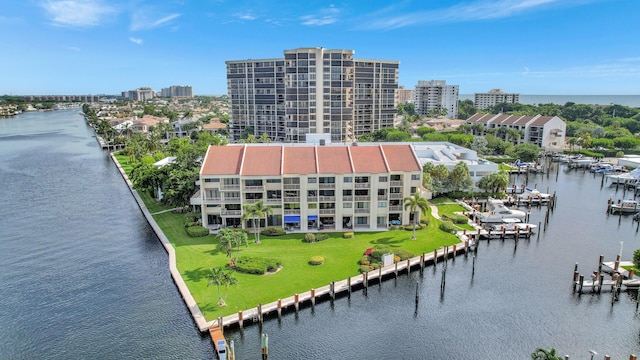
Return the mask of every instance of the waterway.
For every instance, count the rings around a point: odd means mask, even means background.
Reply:
[[[391,280],[332,302],[324,302],[257,324],[224,332],[229,340],[234,340],[238,359],[260,359],[260,333],[268,334],[271,359],[427,359],[526,359],[538,347],[554,348],[574,359],[590,358],[589,350],[624,360],[632,353],[639,354],[640,320],[635,312],[635,294],[625,294],[612,306],[611,293],[577,295],[571,291],[571,278],[575,262],[585,275],[596,269],[599,254],[611,261],[621,250],[626,260],[640,244],[636,225],[630,218],[605,215],[607,198],[623,196],[610,187],[600,188],[601,179],[583,171],[567,172],[562,168],[557,172],[528,178],[528,183],[544,192],[557,192],[558,202],[547,229],[529,240],[480,242],[472,277],[473,258],[462,256],[448,262],[445,291],[440,291],[442,265]],[[166,254],[146,223],[114,165],[98,147],[90,129],[75,111],[31,113],[0,121],[0,314],[0,358],[213,358],[211,340],[199,334],[169,275]],[[545,208],[531,208],[531,223],[543,221]],[[420,294],[419,304],[415,305],[416,283]],[[519,184],[526,180],[522,175],[513,181]]]

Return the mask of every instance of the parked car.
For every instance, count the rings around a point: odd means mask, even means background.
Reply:
[[[389,225],[401,225],[401,221],[396,219],[397,220],[391,220],[389,223]]]

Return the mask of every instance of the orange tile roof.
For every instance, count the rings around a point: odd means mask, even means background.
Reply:
[[[301,174],[299,175],[317,173],[316,162],[315,149],[312,145],[308,147],[284,147],[284,168],[283,173],[286,174]]]
[[[341,174],[353,172],[351,167],[351,163],[348,152],[348,146],[324,147],[321,146],[316,148],[317,149],[318,163],[318,172],[322,173]]]
[[[421,167],[410,145],[381,145],[388,164],[390,171],[421,171]]]
[[[380,173],[387,172],[387,168],[379,146],[351,146],[350,150],[353,161],[355,173]]]
[[[267,176],[280,175],[281,170],[282,146],[247,146],[245,152],[243,164],[242,163],[241,175],[246,176]]]
[[[201,171],[202,175],[232,175],[240,173],[240,165],[241,165],[244,148],[243,146],[210,146]]]
[[[211,121],[210,123],[202,125],[205,130],[211,130],[226,129],[227,125],[222,123],[218,122]]]

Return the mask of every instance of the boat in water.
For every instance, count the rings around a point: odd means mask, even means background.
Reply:
[[[636,200],[630,199],[626,199],[621,201],[619,199],[617,203],[614,203],[609,206],[609,210],[611,214],[635,214],[640,212],[640,203]]]
[[[547,193],[542,193],[536,189],[533,189],[529,187],[527,187],[522,193],[517,195],[517,198],[521,200],[532,201],[537,201],[544,202],[549,201],[552,197],[552,195]]]
[[[516,219],[521,221],[524,221],[526,217],[526,213],[522,211],[518,210],[514,210],[507,207],[502,200],[491,198],[487,200],[488,211],[483,213],[478,213],[477,216],[480,221],[484,223],[504,223],[504,219]]]
[[[489,229],[492,231],[496,231],[500,232],[504,231],[508,232],[519,231],[524,232],[529,231],[533,231],[538,226],[534,224],[525,223],[517,219],[504,219],[502,223],[497,223],[490,226]]]

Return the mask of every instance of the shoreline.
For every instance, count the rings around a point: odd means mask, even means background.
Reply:
[[[133,189],[133,185],[112,152],[109,155],[120,173],[137,203],[145,218],[162,244],[169,257],[169,268],[171,276],[186,305],[189,310],[194,321],[200,332],[204,333],[208,331],[215,321],[207,322],[177,268],[176,261],[175,250],[158,225],[135,189]]]

